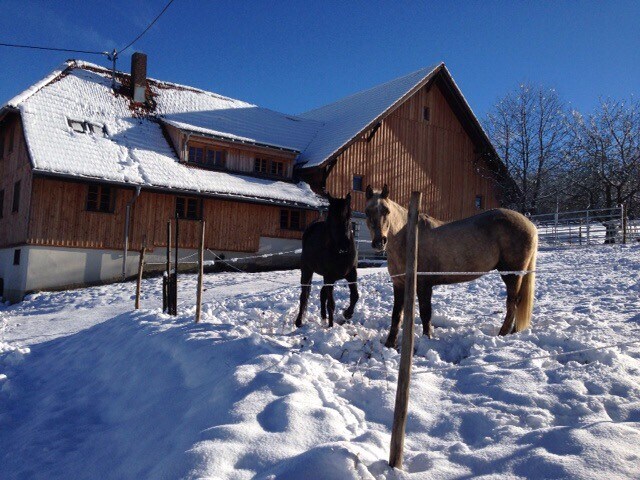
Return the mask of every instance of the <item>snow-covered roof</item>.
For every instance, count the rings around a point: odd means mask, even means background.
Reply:
[[[158,105],[162,120],[166,123],[184,130],[200,133],[220,136],[235,140],[300,152],[306,147],[310,140],[321,126],[319,122],[299,118],[252,105],[248,106],[228,108],[208,108],[206,102],[194,106],[194,110],[182,112],[161,113],[166,111],[167,97],[174,96],[172,91],[169,95],[161,95]]]
[[[152,111],[144,113],[132,111],[129,99],[122,95],[115,95],[111,88],[111,71],[102,67],[81,61],[68,61],[47,77],[8,102],[5,107],[19,108],[22,113],[28,146],[35,170],[73,176],[80,176],[141,185],[180,189],[213,194],[236,195],[242,197],[317,205],[321,200],[308,189],[289,183],[231,173],[190,168],[179,162],[162,131],[161,122],[185,130],[230,140],[288,150],[298,154],[297,161],[302,168],[316,167],[336,155],[353,139],[391,111],[433,76],[443,64],[431,66],[296,116],[277,112],[249,103],[190,87],[150,79],[149,85],[155,104]],[[77,133],[69,125],[69,119],[98,125],[97,133]],[[99,133],[103,125],[107,135]]]
[[[322,127],[299,157],[299,162],[308,167],[320,165],[355,137],[392,108],[400,103],[421,84],[436,71],[439,64],[418,70],[407,75],[352,95],[322,107],[300,114],[299,117],[308,120],[313,120],[324,123]]]
[[[270,202],[282,202],[316,207],[324,202],[313,193],[307,185],[254,177],[240,174],[191,168],[179,162],[174,151],[168,142],[155,115],[143,115],[133,112],[128,98],[112,93],[109,71],[91,64],[71,62],[55,71],[45,79],[8,102],[5,106],[19,109],[22,117],[27,145],[35,171],[78,177],[91,178],[140,186],[167,188]],[[277,131],[279,124],[272,119],[284,116],[242,102],[199,90],[151,82],[151,87],[158,105],[158,113],[175,122],[187,117],[194,119],[194,124],[204,118],[216,118],[212,112],[259,111],[252,119],[261,117]],[[91,123],[94,131],[76,132],[68,122],[74,121]],[[239,131],[251,136],[251,129],[257,126],[256,120],[251,128],[248,122]],[[268,137],[255,137],[268,144]],[[231,122],[234,116],[228,113],[226,122]]]

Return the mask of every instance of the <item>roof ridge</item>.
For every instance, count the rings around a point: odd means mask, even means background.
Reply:
[[[387,81],[353,93],[321,106],[296,114],[304,119],[305,115],[313,113],[339,103],[343,102],[359,95],[367,93],[377,89],[382,89],[389,86],[389,85],[420,73],[424,72],[424,75],[421,75],[420,81],[435,69],[444,64],[444,61],[430,66],[424,67],[404,75],[392,79]]]

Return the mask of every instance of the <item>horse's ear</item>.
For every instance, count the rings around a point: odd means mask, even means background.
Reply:
[[[351,193],[348,193],[346,197],[345,198],[346,203],[350,206],[351,204]]]
[[[372,198],[373,194],[373,190],[371,186],[372,185],[368,185],[366,189],[366,199],[368,200]]]
[[[384,184],[381,194],[381,198],[383,199],[387,199],[389,195],[389,190],[387,184]]]

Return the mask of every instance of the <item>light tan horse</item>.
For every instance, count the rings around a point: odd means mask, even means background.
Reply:
[[[505,209],[493,209],[465,219],[449,223],[442,222],[425,215],[419,215],[418,272],[487,272],[494,269],[501,271],[535,271],[538,238],[536,227],[525,217],[517,212]],[[365,211],[374,249],[387,252],[388,270],[393,282],[394,300],[391,329],[385,344],[388,348],[395,346],[403,312],[405,273],[407,210],[389,199],[389,188],[385,185],[380,193],[374,192],[371,187],[367,186]],[[499,334],[503,335],[524,330],[529,326],[533,307],[535,273],[531,272],[523,276],[512,274],[501,275],[507,289],[506,316]],[[432,290],[435,285],[451,284],[473,280],[482,275],[444,275],[417,276],[417,292],[424,335],[431,337],[431,309]]]

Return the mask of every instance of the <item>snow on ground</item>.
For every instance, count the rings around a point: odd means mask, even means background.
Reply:
[[[160,279],[144,280],[142,310],[132,312],[134,284],[128,283],[55,293],[36,293],[18,305],[0,307],[0,478],[174,478],[259,479],[580,478],[640,478],[640,343],[543,359],[538,357],[640,339],[640,250],[639,246],[541,251],[533,329],[501,339],[496,336],[502,321],[505,291],[495,274],[467,284],[436,288],[434,302],[435,339],[417,338],[403,472],[389,470],[387,462],[399,354],[380,345],[388,329],[392,295],[385,269],[361,269],[361,299],[351,323],[328,330],[319,322],[318,289],[314,288],[305,326],[299,330],[291,328],[297,310],[298,272],[208,274],[205,280],[204,322],[194,325],[195,276],[182,276],[179,297],[181,314],[176,319],[161,313]],[[345,308],[349,291],[344,285],[336,289],[338,308]]]

